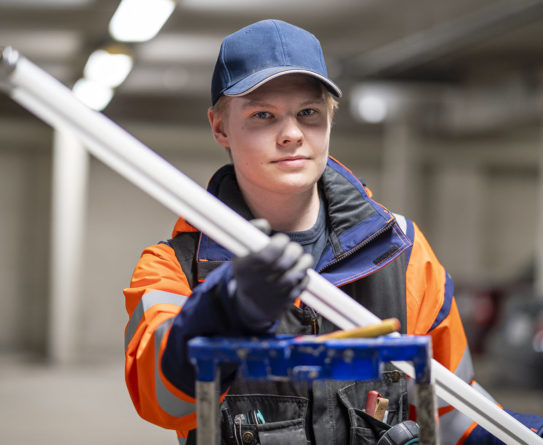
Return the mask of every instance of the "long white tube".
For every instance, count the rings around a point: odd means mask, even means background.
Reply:
[[[92,154],[177,214],[182,215],[192,224],[236,255],[242,255],[262,248],[269,241],[268,237],[132,136],[101,114],[89,109],[75,98],[70,90],[10,48],[5,48],[0,59],[0,83],[14,100],[55,128],[69,130],[79,137]],[[432,364],[432,374],[435,381],[437,395],[465,414],[507,444],[543,445],[543,440],[434,360]],[[346,329],[377,322],[378,318],[314,271],[310,271],[308,285],[302,296],[302,300],[342,329]],[[413,375],[410,365],[403,363],[394,363],[404,372]]]

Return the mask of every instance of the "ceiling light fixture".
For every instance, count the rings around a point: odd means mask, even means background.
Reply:
[[[77,98],[89,107],[97,111],[103,110],[110,102],[113,96],[113,89],[105,85],[82,78],[75,83],[73,88],[73,92]]]
[[[96,50],[89,57],[84,69],[84,77],[88,80],[113,88],[119,86],[126,78],[130,72],[133,66],[133,59],[128,48],[120,45],[113,45],[108,47]]]
[[[391,119],[396,115],[404,94],[402,88],[398,85],[388,82],[364,82],[352,88],[351,93],[351,112],[356,119],[363,122],[371,124],[379,124]]]
[[[177,0],[122,0],[111,20],[109,26],[109,30],[112,37],[118,41],[133,42],[140,42],[150,40],[157,34],[169,17],[175,8]]]
[[[384,121],[387,116],[387,105],[383,97],[376,95],[367,95],[359,99],[358,106],[358,113],[360,118],[365,121],[369,123],[379,123]]]

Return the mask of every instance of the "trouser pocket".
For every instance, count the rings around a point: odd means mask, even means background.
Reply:
[[[306,419],[308,400],[302,397],[273,395],[234,395],[226,397],[221,407],[222,423],[222,433],[223,441],[229,445],[309,445],[306,430]],[[258,412],[258,416],[253,415]]]

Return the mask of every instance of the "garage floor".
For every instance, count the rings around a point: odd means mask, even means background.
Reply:
[[[136,445],[151,444],[156,445],[177,444],[175,432],[164,430],[140,419],[133,407],[125,386],[122,362],[107,362],[94,365],[77,365],[61,367],[29,362],[15,357],[0,357],[0,443],[7,445],[35,445],[40,444],[69,445],[125,444]]]
[[[54,366],[30,361],[21,357],[0,355],[0,443],[8,445],[34,445],[38,444],[71,445],[122,444],[139,445],[148,444],[159,445],[176,445],[175,433],[158,428],[140,419],[133,408],[124,384],[122,361],[109,361],[91,365]],[[486,386],[490,392],[503,406],[523,412],[529,412],[543,416],[543,391],[537,391],[507,387],[490,387]],[[478,358],[475,363],[480,379],[483,385],[491,365]]]

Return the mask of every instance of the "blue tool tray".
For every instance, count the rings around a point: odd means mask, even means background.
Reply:
[[[331,339],[319,343],[308,338],[282,335],[250,338],[198,337],[191,340],[188,344],[188,355],[197,370],[197,381],[214,381],[218,363],[238,363],[243,376],[248,379],[301,380],[331,379],[336,380],[370,380],[379,378],[382,363],[393,361],[411,361],[415,370],[415,379],[417,383],[430,383],[431,341],[430,337],[393,334],[377,338]]]

